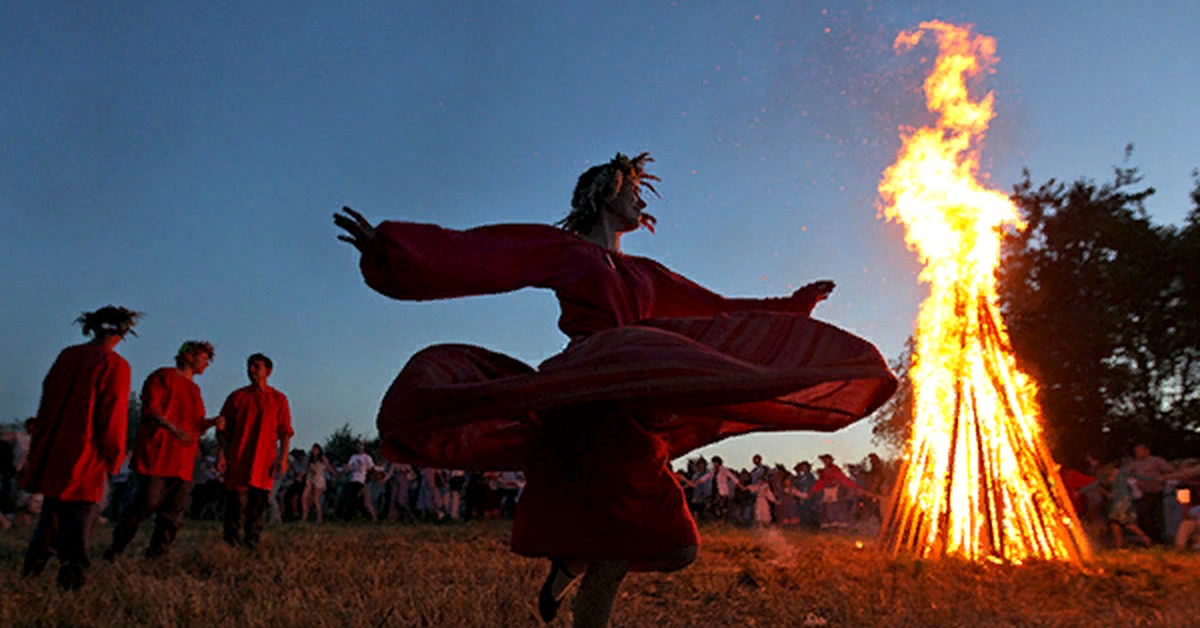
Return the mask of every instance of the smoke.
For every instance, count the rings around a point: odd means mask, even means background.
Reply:
[[[779,530],[775,528],[770,527],[757,529],[755,537],[760,543],[775,555],[767,561],[770,564],[784,564],[791,563],[798,549],[794,545],[789,542]]]

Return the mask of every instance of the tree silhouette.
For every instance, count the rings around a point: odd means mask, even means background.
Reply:
[[[1196,219],[1185,229],[1153,225],[1143,203],[1155,190],[1143,186],[1135,167],[1117,167],[1112,181],[1102,185],[1083,179],[1068,186],[1052,180],[1035,188],[1027,171],[1013,194],[1028,228],[1007,235],[999,278],[1003,311],[1020,364],[1037,381],[1048,434],[1060,460],[1070,459],[1094,448],[1114,454],[1137,441],[1145,441],[1161,454],[1182,455],[1199,444],[1195,411],[1198,338],[1195,332],[1195,316],[1187,318],[1188,303],[1194,308],[1194,277],[1190,286],[1185,275],[1197,272]]]

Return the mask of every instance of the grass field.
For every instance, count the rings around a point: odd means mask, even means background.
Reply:
[[[29,529],[0,530],[0,626],[52,625],[315,626],[537,626],[534,598],[548,563],[518,557],[507,551],[508,524],[503,522],[434,526],[312,524],[269,527],[263,545],[252,555],[221,545],[219,528],[213,523],[189,522],[168,560],[148,563],[139,556],[150,530],[144,529],[126,559],[113,566],[97,559],[82,592],[62,593],[54,585],[55,560],[39,579],[20,579],[19,568]],[[1051,563],[1017,567],[891,558],[877,549],[874,539],[849,532],[834,534],[703,527],[700,557],[693,566],[673,574],[633,574],[623,584],[614,615],[613,626],[1075,626],[1200,625],[1200,553],[1178,554],[1165,549],[1106,551],[1084,572]],[[111,527],[99,528],[91,551],[96,558],[111,538]],[[570,626],[569,601],[554,625]]]

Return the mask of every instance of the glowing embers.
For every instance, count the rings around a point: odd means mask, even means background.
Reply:
[[[972,33],[971,29],[941,22],[925,22],[915,31],[900,34],[895,43],[898,52],[913,48],[926,36],[933,36],[940,51],[924,86],[929,110],[938,118],[932,126],[901,131],[904,144],[895,163],[886,170],[879,188],[887,218],[904,224],[907,242],[925,266],[919,278],[931,288],[919,311],[911,372],[914,398],[912,434],[884,528],[885,540],[894,553],[905,549],[926,557],[950,555],[971,559],[1020,563],[1030,558],[1079,562],[1090,557],[1090,549],[1042,437],[1035,384],[1017,368],[997,305],[995,271],[1000,259],[1000,228],[1020,225],[1017,209],[1005,194],[985,188],[977,179],[979,146],[992,116],[993,94],[972,101],[966,81],[981,76],[995,61],[995,40]]]

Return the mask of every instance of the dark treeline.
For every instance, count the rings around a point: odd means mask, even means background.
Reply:
[[[1024,230],[1007,232],[998,275],[1001,305],[1019,365],[1037,381],[1047,435],[1057,459],[1070,466],[1089,452],[1113,459],[1122,455],[1132,443],[1143,442],[1168,459],[1194,456],[1200,447],[1200,174],[1195,173],[1190,210],[1181,226],[1155,224],[1144,206],[1155,190],[1143,185],[1136,167],[1120,166],[1106,184],[1083,179],[1067,184],[1052,180],[1036,185],[1027,170],[1011,195],[1027,225]],[[905,381],[896,397],[874,417],[876,438],[891,445],[901,445],[906,440],[911,410],[911,389]],[[900,374],[907,374],[912,343],[895,364]]]

